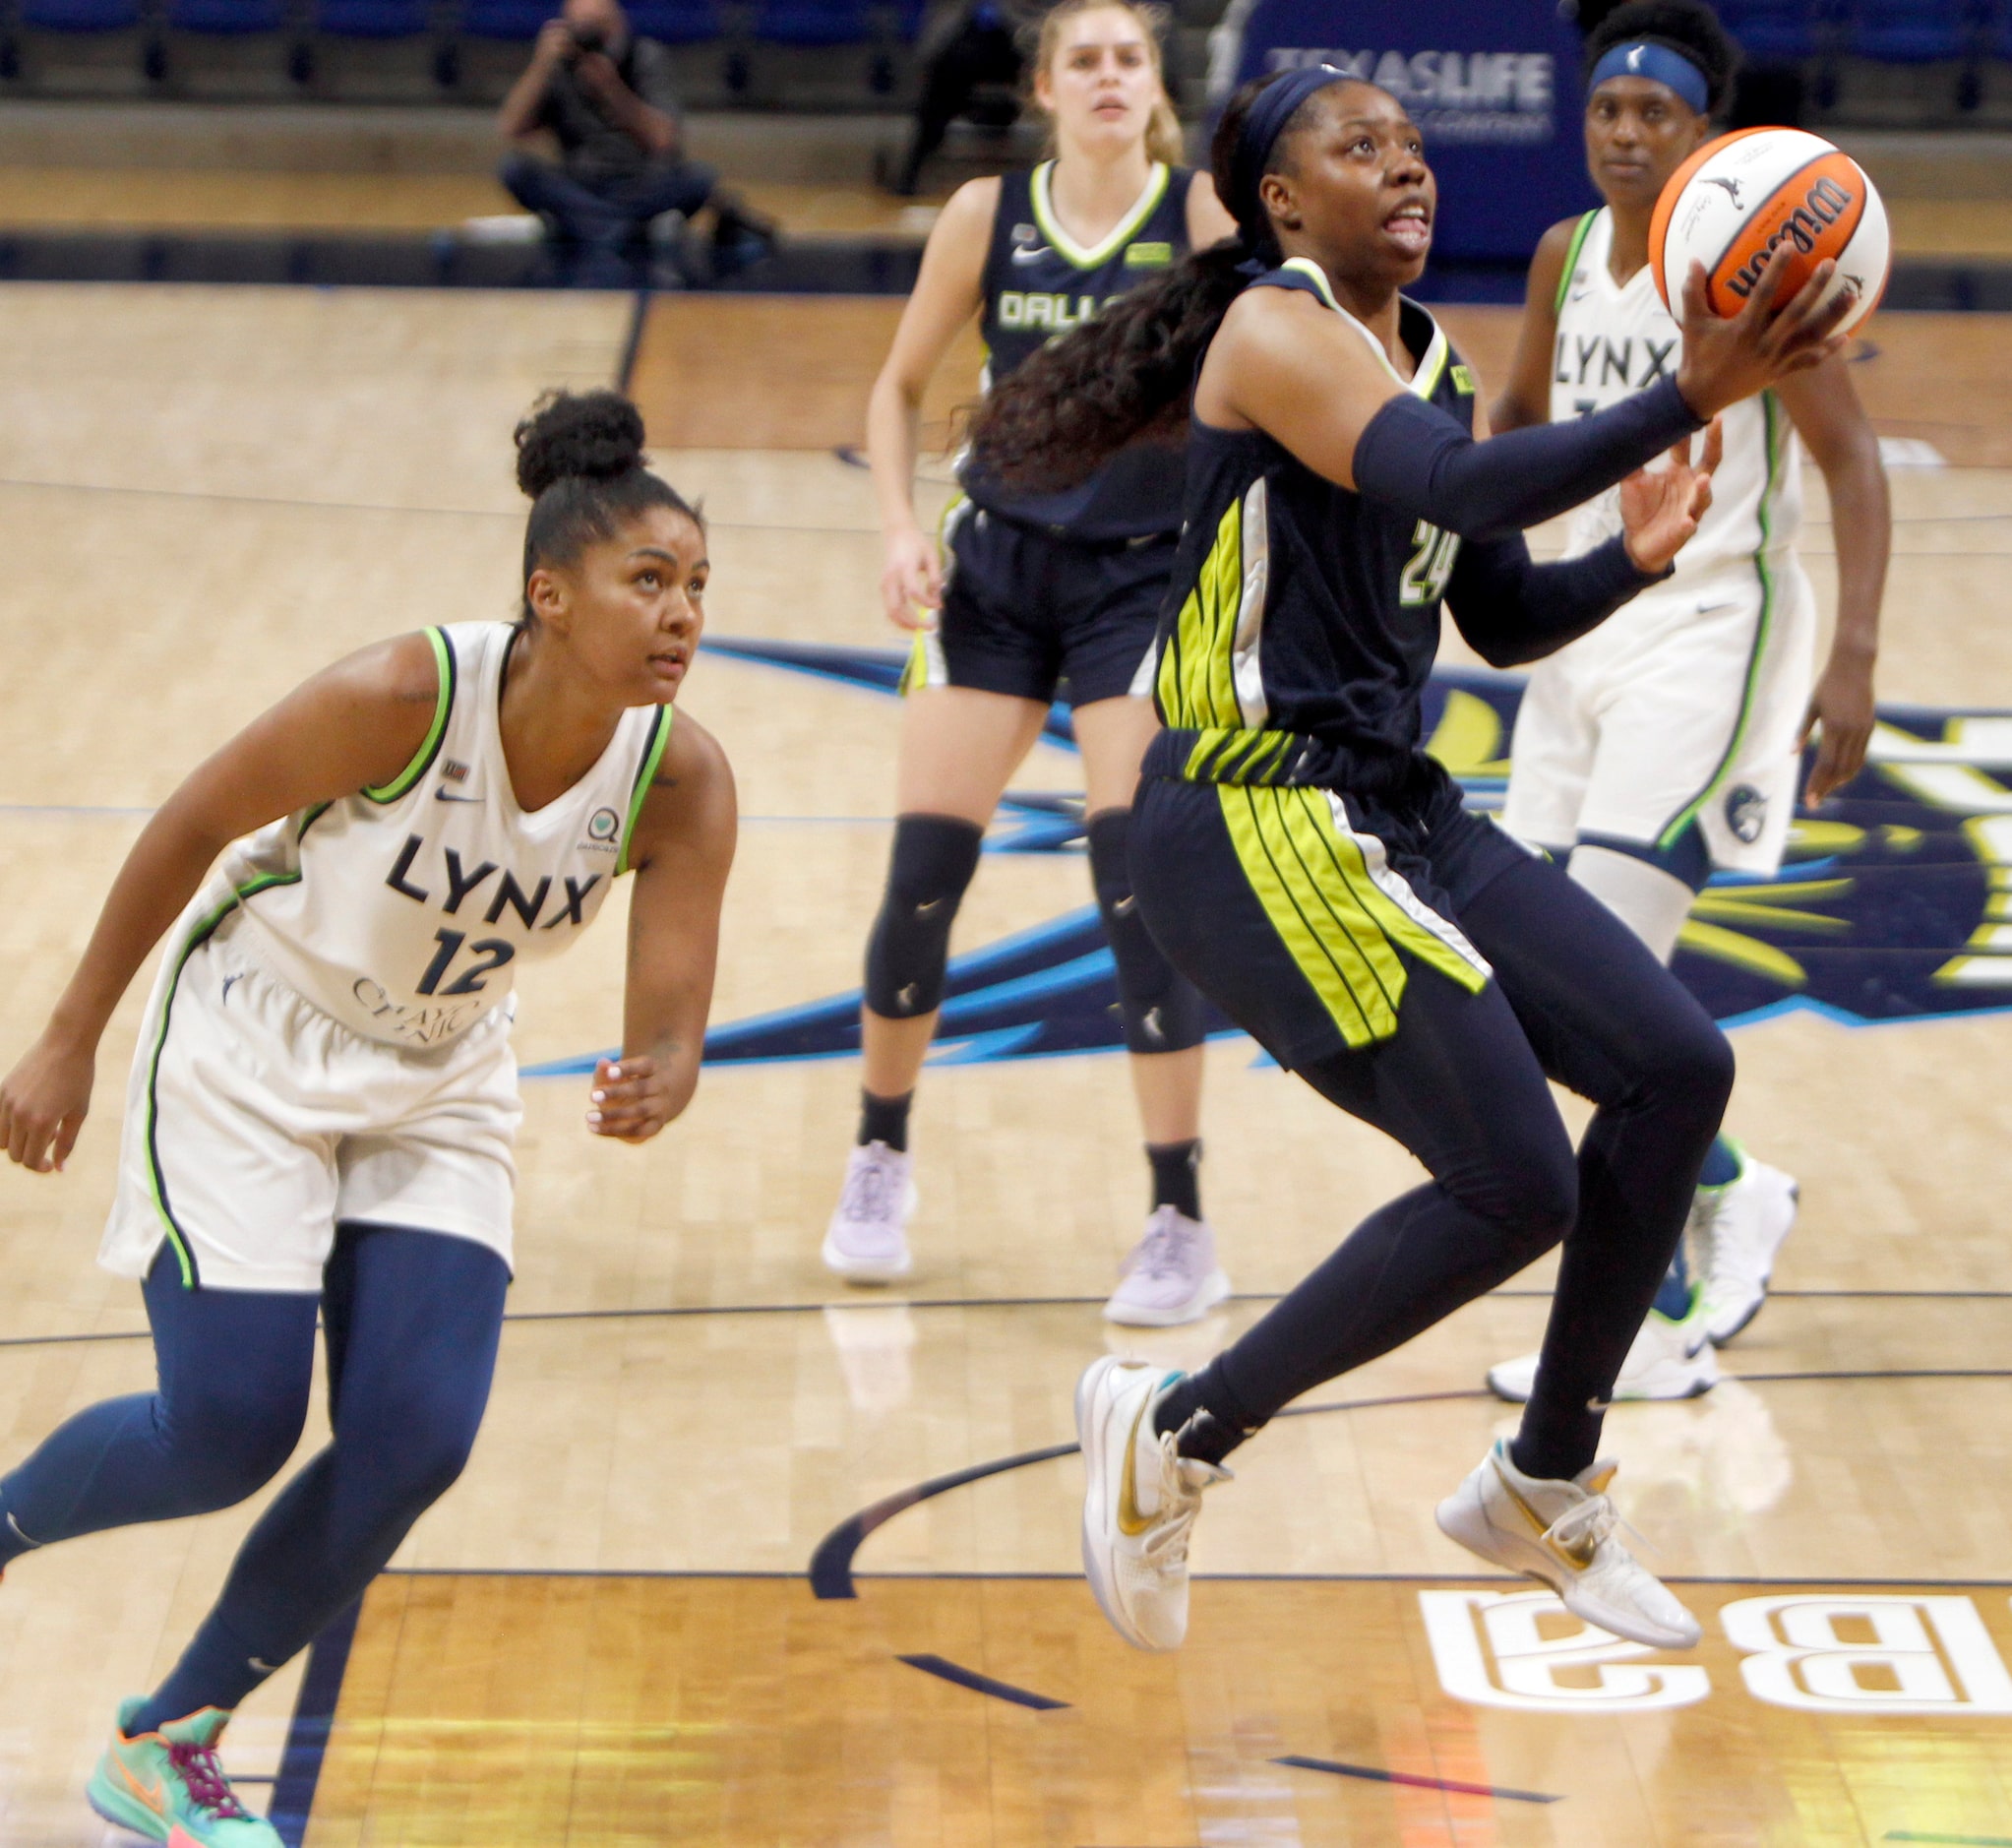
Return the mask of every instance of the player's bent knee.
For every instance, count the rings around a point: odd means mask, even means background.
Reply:
[[[1153,1054],[1185,1050],[1202,1043],[1206,1030],[1205,1005],[1197,991],[1173,967],[1150,935],[1139,913],[1128,867],[1129,810],[1112,808],[1088,818],[1087,833],[1093,885],[1115,962],[1126,1044],[1132,1053]]]
[[[280,1471],[292,1455],[306,1422],[307,1400],[206,1393],[194,1403],[181,1403],[172,1408],[168,1437],[176,1456],[178,1480],[186,1490],[191,1512],[212,1511],[231,1507],[259,1491]]]
[[[907,1018],[932,1013],[942,1002],[950,929],[976,867],[982,850],[983,829],[961,818],[906,814],[897,820],[885,893],[868,947],[865,987],[866,1006],[888,1018]]]

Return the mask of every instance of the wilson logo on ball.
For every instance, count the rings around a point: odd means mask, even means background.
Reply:
[[[1819,137],[1796,130],[1763,127],[1721,137],[1695,152],[1671,178],[1658,200],[1650,230],[1650,262],[1657,290],[1676,314],[1693,263],[1703,266],[1707,307],[1722,318],[1737,314],[1772,267],[1784,269],[1778,302],[1787,302],[1826,258],[1838,265],[1830,289],[1856,296],[1841,326],[1850,330],[1870,314],[1883,290],[1891,262],[1887,217],[1874,186],[1851,157]]]

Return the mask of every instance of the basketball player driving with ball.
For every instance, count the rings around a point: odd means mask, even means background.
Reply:
[[[1534,666],[1515,725],[1504,824],[1523,840],[1551,851],[1668,963],[1695,894],[1716,869],[1768,878],[1779,869],[1795,804],[1800,752],[1813,734],[1817,748],[1805,794],[1818,802],[1861,769],[1873,723],[1873,670],[1892,516],[1876,437],[1854,390],[1846,356],[1834,356],[1723,412],[1725,450],[1710,507],[1668,580],[1643,592],[1606,624]],[[1551,228],[1534,257],[1512,377],[1490,413],[1497,433],[1587,415],[1649,388],[1682,356],[1680,329],[1659,294],[1650,267],[1651,220],[1660,195],[1684,161],[1714,136],[1739,53],[1702,0],[1632,0],[1591,33],[1585,134],[1589,172],[1605,207]],[[1722,1135],[1707,1157],[1690,1223],[1696,1285],[1680,1250],[1614,1389],[1616,1398],[1682,1398],[1708,1390],[1719,1377],[1714,1349],[1752,1320],[1796,1212],[1797,1183]],[[1835,634],[1819,675],[1815,596],[1798,556],[1802,447],[1825,476],[1835,536],[1838,589]],[[1584,554],[1620,528],[1617,493],[1610,489],[1572,515],[1565,554]],[[1535,1354],[1492,1368],[1489,1384],[1506,1399],[1529,1398]]]

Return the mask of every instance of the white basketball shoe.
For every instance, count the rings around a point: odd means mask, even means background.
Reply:
[[[917,1201],[910,1154],[877,1140],[852,1148],[839,1202],[832,1215],[821,1250],[827,1269],[850,1282],[872,1284],[892,1282],[909,1274],[913,1266],[904,1231]]]
[[[1082,1525],[1082,1557],[1090,1586],[1107,1619],[1127,1641],[1143,1650],[1172,1651],[1185,1639],[1189,1605],[1188,1544],[1204,1489],[1231,1476],[1228,1469],[1177,1454],[1175,1433],[1156,1434],[1150,1417],[1155,1397],[1178,1376],[1148,1365],[1107,1356],[1093,1363],[1080,1377],[1075,1395],[1076,1420],[1085,1467],[1086,1487]]]
[[[1142,1238],[1124,1262],[1121,1282],[1102,1312],[1107,1321],[1131,1326],[1172,1326],[1197,1321],[1230,1295],[1230,1281],[1217,1263],[1213,1231],[1205,1221],[1189,1218],[1171,1204],[1162,1204],[1149,1217]]]
[[[1616,1472],[1614,1463],[1596,1462],[1571,1481],[1538,1479],[1523,1474],[1509,1458],[1506,1441],[1498,1441],[1482,1462],[1435,1510],[1440,1531],[1486,1560],[1550,1584],[1571,1613],[1617,1635],[1656,1648],[1688,1648],[1700,1640],[1701,1629],[1693,1615],[1613,1536],[1620,1518],[1606,1491]]]
[[[1775,1261],[1796,1220],[1799,1192],[1798,1181],[1786,1173],[1741,1153],[1741,1172],[1720,1188],[1699,1190],[1691,1233],[1702,1255],[1704,1321],[1713,1342],[1729,1342],[1751,1322],[1763,1305]]]
[[[1651,1308],[1627,1354],[1611,1394],[1611,1401],[1680,1400],[1709,1391],[1722,1378],[1704,1314],[1702,1287],[1693,1287],[1690,1311],[1681,1319],[1672,1319]],[[1518,1404],[1530,1398],[1540,1355],[1533,1353],[1496,1364],[1487,1375],[1488,1386],[1499,1397]]]

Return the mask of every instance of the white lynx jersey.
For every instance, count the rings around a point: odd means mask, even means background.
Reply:
[[[1552,421],[1596,412],[1675,373],[1680,356],[1680,331],[1659,296],[1646,264],[1622,286],[1611,275],[1612,214],[1605,208],[1579,221],[1558,290],[1551,390]],[[1677,578],[1663,592],[1786,550],[1794,543],[1801,521],[1800,450],[1788,419],[1772,394],[1762,394],[1723,412],[1724,460],[1715,476],[1713,505],[1676,561]],[[1621,529],[1617,487],[1574,510],[1565,554],[1583,553]]]
[[[644,706],[625,712],[605,753],[577,785],[528,815],[518,807],[499,736],[502,673],[515,628],[507,623],[474,623],[428,630],[441,671],[434,721],[416,757],[394,781],[289,817],[234,843],[183,921],[181,955],[225,925],[260,963],[345,1027],[381,1042],[421,1050],[455,1040],[510,995],[518,960],[559,954],[590,923],[627,861],[630,835],[672,728],[671,708]]]

